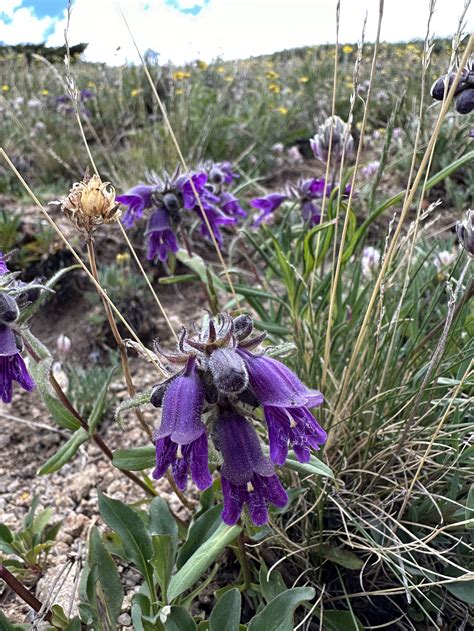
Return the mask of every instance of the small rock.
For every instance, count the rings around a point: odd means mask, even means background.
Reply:
[[[131,622],[131,618],[128,613],[123,613],[118,617],[117,622],[117,623],[123,626],[130,626],[132,621]]]

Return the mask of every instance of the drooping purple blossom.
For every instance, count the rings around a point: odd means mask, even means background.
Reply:
[[[156,187],[148,185],[140,184],[128,190],[125,194],[115,197],[116,201],[121,203],[128,208],[122,218],[122,222],[126,228],[130,228],[134,225],[135,221],[141,219],[145,208],[149,206],[152,193]]]
[[[273,358],[262,355],[256,355],[244,349],[239,348],[238,352],[244,360],[248,371],[250,385],[254,394],[261,404],[279,407],[298,407],[302,406],[313,407],[321,405],[324,399],[322,394],[317,390],[310,389],[284,364]]]
[[[250,204],[255,208],[262,211],[260,215],[254,219],[252,226],[257,227],[265,220],[287,199],[286,195],[275,193],[267,195],[267,196],[250,200]]]
[[[228,192],[223,192],[220,196],[219,203],[221,210],[227,215],[234,217],[246,217],[247,215],[246,211],[243,210],[237,197]]]
[[[288,497],[268,459],[264,456],[255,430],[247,419],[232,411],[223,411],[220,415],[215,428],[215,443],[222,455],[223,461],[221,472],[221,478],[224,501],[224,509],[222,515],[223,522],[231,526],[237,522],[246,503],[252,522],[259,527],[268,521],[268,503],[281,508],[287,504]]]
[[[163,208],[159,208],[152,213],[149,219],[145,233],[147,241],[147,259],[152,261],[158,259],[163,262],[166,261],[170,252],[175,253],[178,251],[179,247],[176,236],[171,227],[167,211]]]
[[[291,196],[299,200],[303,220],[308,223],[310,227],[320,224],[322,210],[320,202],[325,195],[327,199],[331,195],[336,186],[329,183],[326,186],[324,178],[313,178],[300,180],[296,186],[290,187]],[[344,190],[343,197],[350,195],[351,186],[347,185]]]
[[[326,442],[327,434],[316,421],[310,411],[305,407],[293,407],[289,408],[269,406],[264,406],[264,414],[269,433],[270,455],[272,462],[278,465],[283,465],[287,459],[289,446],[291,446],[300,462],[308,462],[311,456],[310,449],[319,450],[320,446]]]
[[[7,324],[0,324],[0,398],[5,403],[10,403],[12,399],[13,389],[12,385],[15,380],[21,387],[27,391],[32,391],[35,387],[35,383],[29,374],[24,361],[17,346],[14,333]]]
[[[212,482],[208,467],[208,444],[205,426],[202,422],[201,417],[204,400],[204,388],[199,378],[196,368],[194,358],[190,357],[183,372],[169,383],[164,394],[162,405],[162,419],[160,427],[155,431],[154,438],[156,449],[156,467],[152,476],[157,479],[164,475],[168,467],[172,467],[173,476],[178,486],[182,491],[185,487],[189,470],[196,485],[202,490],[209,487]]]

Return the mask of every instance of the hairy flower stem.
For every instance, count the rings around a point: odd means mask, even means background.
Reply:
[[[111,309],[107,301],[101,296],[111,331],[119,350],[121,359],[121,364],[129,396],[132,398],[136,395],[136,390],[133,383],[125,344],[118,329]],[[87,240],[87,251],[92,275],[98,284],[100,284],[98,273],[96,257],[92,239]],[[178,488],[171,476],[167,474],[167,479],[173,490],[183,504],[188,508],[193,508],[193,506]],[[148,436],[149,440],[153,443],[153,435],[144,418],[142,413],[139,409],[135,409],[134,411],[138,421]],[[140,480],[140,483],[150,492],[149,487]],[[155,491],[154,495],[158,495]]]
[[[35,611],[39,612],[43,610],[43,604],[3,565],[0,564],[0,577],[8,586],[14,592]],[[43,618],[47,621],[50,622],[52,618],[52,612],[48,610],[43,614]]]
[[[129,396],[132,398],[137,394],[133,383],[125,344],[117,327],[113,314],[107,301],[102,299],[105,311],[110,327],[111,331],[119,350],[123,372]],[[99,284],[99,279],[94,247],[92,239],[87,240],[87,251],[92,275]],[[152,439],[152,433],[145,420],[140,410],[136,409],[135,413],[138,420],[151,441]]]
[[[245,532],[246,531],[242,530],[238,537],[238,548],[239,552],[237,556],[242,569],[243,581],[244,581],[243,586],[244,591],[248,590],[251,586],[251,573],[246,550],[245,543]]]
[[[81,417],[64,392],[52,373],[50,375],[50,381],[53,388],[64,406],[71,412],[81,425],[84,430],[89,431],[89,429],[87,421]],[[149,496],[154,497],[159,494],[133,473],[125,470],[121,470],[126,476],[146,492]],[[113,452],[100,435],[94,432],[92,438],[99,448],[102,451],[109,461],[113,461]]]

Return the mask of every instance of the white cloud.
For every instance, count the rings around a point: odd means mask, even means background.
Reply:
[[[333,42],[335,37],[335,16],[336,0],[211,0],[197,16],[183,14],[166,4],[164,0],[122,0],[121,5],[141,51],[150,48],[160,53],[161,62],[170,59],[177,63],[197,58],[209,60],[219,56],[229,59],[261,54],[299,46]],[[137,60],[137,55],[117,6],[116,0],[74,0],[69,37],[70,43],[88,42],[85,59],[115,64]],[[425,37],[429,0],[385,0],[385,12],[382,25],[382,38],[389,41]],[[341,0],[340,40],[354,42],[360,38],[365,12],[368,11],[367,40],[375,39],[379,0]],[[50,18],[36,19],[27,8],[14,10],[20,0],[3,0],[15,16],[15,26],[9,30],[9,39],[39,41],[38,32],[44,32],[51,24]],[[454,33],[465,0],[438,0],[431,28],[437,35],[448,36]],[[54,32],[47,38],[50,45],[60,45],[64,43],[65,18],[56,21]],[[203,0],[178,0],[182,8],[203,4]],[[472,10],[469,18],[472,26]]]
[[[46,16],[42,18],[38,18],[31,7],[21,7],[22,0],[3,0],[0,4],[0,40],[7,44],[30,43],[38,43],[44,41],[48,31],[55,22],[55,18]]]

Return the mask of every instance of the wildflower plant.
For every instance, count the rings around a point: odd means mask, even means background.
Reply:
[[[320,392],[308,389],[283,363],[254,351],[263,341],[265,334],[252,336],[253,322],[249,316],[241,315],[234,319],[227,313],[216,318],[209,318],[197,335],[191,337],[183,328],[176,352],[171,355],[158,348],[158,352],[174,364],[181,364],[182,370],[153,390],[151,401],[156,407],[162,407],[162,421],[154,436],[156,451],[156,467],[152,477],[159,479],[170,465],[178,488],[185,490],[189,471],[198,488],[203,491],[213,483],[208,469],[210,440],[222,463],[220,469],[224,502],[223,521],[229,525],[236,524],[245,503],[254,525],[261,526],[268,521],[268,503],[281,508],[286,505],[288,498],[275,472],[274,465],[284,465],[291,445],[300,463],[310,461],[310,449],[317,449],[326,441],[326,434],[308,410],[322,404],[323,398]],[[270,458],[264,457],[254,425],[260,408],[267,426]]]
[[[65,483],[79,449],[82,463],[91,455],[108,463],[124,496],[120,500],[98,489],[97,509],[103,525],[90,527],[78,593],[79,606],[69,613],[58,606],[44,605],[19,585],[20,568],[0,566],[0,578],[54,628],[118,629],[125,606],[135,629],[258,629],[433,627],[472,624],[472,405],[472,210],[456,228],[458,240],[441,225],[438,206],[424,201],[456,173],[458,188],[464,188],[463,171],[474,156],[467,147],[441,146],[445,163],[439,166],[439,141],[448,108],[442,103],[438,120],[422,100],[418,119],[412,108],[415,96],[411,78],[399,71],[420,61],[424,78],[433,48],[427,35],[424,47],[370,45],[357,51],[357,63],[371,67],[367,78],[335,77],[332,113],[312,140],[315,162],[295,160],[296,178],[247,196],[244,188],[262,175],[268,147],[289,146],[309,130],[315,100],[321,113],[332,104],[324,89],[331,75],[315,72],[315,62],[327,69],[351,62],[353,50],[325,47],[306,51],[303,63],[287,53],[292,64],[249,65],[244,72],[229,64],[188,70],[145,66],[163,115],[162,122],[140,91],[132,101],[139,121],[123,154],[100,156],[109,171],[144,172],[140,151],[160,156],[156,168],[176,163],[167,140],[174,124],[194,171],[183,166],[172,175],[151,176],[119,197],[98,171],[76,183],[59,205],[77,231],[71,240],[55,225],[100,296],[124,373],[105,372],[63,387],[54,370],[54,356],[25,324],[39,302],[30,292],[41,287],[21,285],[5,258],[0,259],[1,350],[16,362],[29,353],[28,375],[5,371],[2,385],[7,400],[16,374],[28,385],[33,380],[53,421],[68,437],[38,471],[39,476],[63,470]],[[140,294],[150,287],[161,315],[144,308],[142,316],[168,328],[171,341],[156,342],[151,352],[103,283],[108,266],[95,258],[102,240],[132,249],[127,262],[137,262],[144,282],[134,288]],[[146,241],[147,260],[167,262],[183,247],[192,273],[163,279],[195,294],[204,287],[213,304],[201,323],[177,332],[160,299],[160,288],[132,244],[135,225]],[[202,237],[215,239],[220,257],[195,255],[191,247],[196,228]],[[399,164],[402,156],[413,163],[393,180],[389,196],[380,184],[386,165]],[[394,50],[400,67],[371,94],[381,56],[386,65]],[[400,103],[386,124],[391,94],[405,87],[407,82],[409,107]],[[136,68],[124,70],[124,95],[143,85]],[[121,444],[119,429],[110,430],[114,417],[121,427],[135,424],[132,444]],[[413,156],[401,136],[391,154],[390,137],[397,124],[406,129]],[[456,99],[469,97],[469,81],[464,72]],[[190,317],[202,307],[188,300],[181,311]],[[138,583],[129,593],[123,574],[130,570]],[[467,65],[473,38],[463,47],[461,68]],[[360,130],[357,146],[348,126],[338,113]],[[123,378],[128,395],[118,401],[117,382]],[[364,185],[373,177],[369,203],[364,207]],[[248,230],[245,198],[256,213]],[[237,173],[224,156],[242,156]],[[212,88],[224,86],[222,102],[212,95]],[[174,100],[173,83],[188,96]],[[308,97],[297,110],[297,89]],[[87,247],[87,262],[75,242]],[[87,402],[81,388],[96,395]],[[281,90],[264,89],[271,80]],[[118,277],[123,264],[113,258]],[[4,541],[14,535],[0,528]],[[110,97],[109,112],[119,105]],[[163,489],[175,495],[166,502]]]

